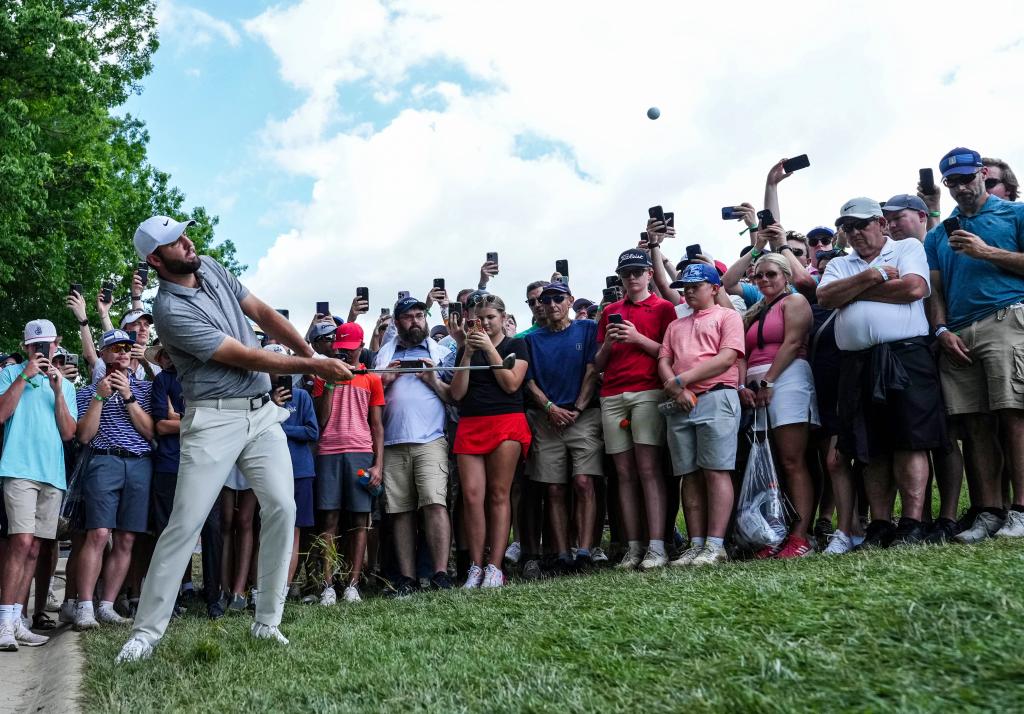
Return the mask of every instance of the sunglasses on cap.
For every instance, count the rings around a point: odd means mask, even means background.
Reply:
[[[820,245],[830,245],[834,239],[830,236],[820,238],[816,237],[808,237],[807,240],[809,247],[816,247]]]
[[[843,229],[846,233],[851,233],[858,230],[863,230],[869,227],[873,223],[878,220],[876,216],[871,218],[861,219],[854,219],[843,222],[839,227]]]
[[[541,296],[539,299],[541,303],[545,305],[549,305],[553,302],[557,304],[562,304],[566,300],[567,296],[563,294],[558,294],[556,295],[551,295]]]
[[[973,173],[969,174],[953,174],[942,179],[944,186],[949,187],[960,185],[968,185],[974,182],[974,181],[978,173]]]
[[[761,272],[757,272],[753,276],[755,280],[760,280],[767,279],[772,280],[778,277],[780,273],[776,271],[765,271]]]
[[[634,279],[642,277],[647,271],[645,268],[625,268],[616,272],[621,278]]]

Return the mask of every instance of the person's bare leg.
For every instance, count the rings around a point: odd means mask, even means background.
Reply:
[[[773,428],[772,433],[779,457],[780,466],[784,475],[787,494],[798,516],[791,526],[790,535],[806,539],[814,514],[814,492],[813,485],[806,461],[806,452],[808,437],[808,423],[798,423]]]
[[[115,530],[113,536],[113,547],[102,567],[103,591],[101,595],[101,601],[113,602],[117,596],[128,572],[131,560],[136,534],[131,532]]]
[[[972,500],[972,505],[981,508],[1002,508],[1001,482],[1003,466],[1003,455],[998,439],[998,422],[993,414],[968,414],[963,417],[964,428],[971,447],[966,452],[969,463],[968,476],[973,475],[976,485],[977,501]]]
[[[548,483],[546,487],[547,495],[547,517],[553,539],[556,554],[561,555],[569,552],[568,535],[568,518],[567,485]]]
[[[78,601],[83,602],[93,601],[94,591],[103,563],[104,552],[110,533],[110,529],[98,528],[87,531],[77,564],[77,579]]]
[[[229,600],[231,595],[235,594],[233,589],[235,553],[236,549],[234,534],[234,527],[236,492],[230,489],[223,488],[220,495],[222,548],[221,579],[222,587],[226,590],[225,594]]]
[[[232,593],[246,593],[246,587],[249,577],[249,572],[254,550],[254,534],[253,523],[257,502],[254,492],[250,489],[240,492],[239,504],[235,522],[235,529],[237,536],[237,545]]]
[[[452,529],[448,511],[445,505],[439,504],[430,504],[423,508],[426,541],[433,563],[434,573],[441,572],[447,572],[451,543],[451,537]]]
[[[931,452],[935,468],[935,479],[939,494],[940,504],[939,517],[955,521],[957,517],[959,499],[963,480],[964,462],[962,453],[958,442],[953,438],[952,448],[948,453],[938,448]]]
[[[591,543],[595,547],[601,547],[607,511],[607,482],[604,478],[596,477],[592,477],[591,480],[593,484],[595,495],[595,517],[593,522],[592,537]]]
[[[7,605],[13,605],[24,602],[27,598],[39,552],[39,541],[32,533],[9,534],[2,574],[2,591],[0,591],[0,604]]]
[[[1010,478],[1012,490],[1010,504],[1017,506],[1024,505],[1024,411],[1018,410],[1001,410],[999,414],[1007,438],[1005,445],[1010,468]]]
[[[490,547],[489,564],[501,569],[510,531],[511,513],[509,499],[509,494],[516,468],[522,452],[522,446],[516,441],[504,441],[493,451],[484,458],[487,477],[486,490],[486,538]]]
[[[684,475],[681,480],[681,500],[688,540],[692,541],[693,538],[706,538],[708,531],[708,515],[706,509],[707,499],[706,480],[699,470]]]
[[[577,546],[588,551],[595,545],[594,536],[594,525],[596,518],[597,507],[595,488],[595,479],[588,475],[579,474],[573,477],[573,487],[575,498],[575,505],[574,509],[577,537]]]
[[[415,579],[415,565],[414,561],[416,544],[416,511],[390,514],[392,521],[392,534],[395,555],[400,573],[407,578]]]
[[[39,544],[39,552],[36,562],[34,577],[35,582],[34,605],[34,613],[45,612],[52,576],[56,567],[57,544],[56,539],[36,539]]]
[[[347,535],[348,555],[351,568],[348,583],[358,585],[361,578],[365,558],[367,525],[369,518],[369,513],[350,513],[346,515],[348,520]]]
[[[634,449],[628,451],[612,455],[618,478],[617,486],[619,511],[621,516],[621,525],[623,534],[627,542],[640,540],[640,485]]]
[[[666,486],[662,473],[662,451],[660,447],[640,444],[636,444],[634,448],[636,461],[644,503],[644,510],[647,522],[649,540],[665,540]]]
[[[824,459],[835,505],[837,517],[837,529],[851,537],[854,527],[854,485],[849,466],[849,459],[843,456],[836,448],[837,437],[833,436],[827,442],[827,452]]]
[[[894,452],[893,461],[893,474],[901,498],[902,516],[920,521],[922,518],[925,502],[926,485],[929,473],[928,451],[910,451],[902,450]]]
[[[730,472],[726,471],[703,469],[703,476],[707,498],[707,536],[714,538],[724,538],[726,533],[734,506],[734,493],[732,480]],[[695,474],[691,480],[699,480],[701,475]]]
[[[870,514],[870,521],[891,521],[893,505],[895,497],[895,485],[892,475],[892,458],[884,458],[873,461],[865,467],[863,481]]]
[[[519,506],[522,496],[523,488],[520,481],[514,480],[511,489],[510,498],[511,508],[514,515],[512,523],[512,542],[520,542],[521,534],[521,530],[519,520]]]
[[[321,570],[325,584],[330,584],[333,580],[333,575],[338,564],[337,559],[338,547],[337,538],[340,512],[336,510],[321,510],[322,519],[321,546]]]
[[[70,600],[77,600],[78,596],[78,574],[80,557],[86,541],[86,531],[73,531],[71,535],[71,549],[65,565],[65,601]]]
[[[460,454],[458,460],[463,502],[463,514],[462,521],[466,539],[466,546],[471,563],[482,567],[486,533],[485,499],[487,487],[484,457]]]

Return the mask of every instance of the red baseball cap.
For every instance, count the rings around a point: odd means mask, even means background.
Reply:
[[[355,322],[349,322],[343,324],[338,327],[335,333],[335,340],[332,345],[333,349],[340,350],[349,350],[358,348],[363,344],[364,334],[363,329]]]

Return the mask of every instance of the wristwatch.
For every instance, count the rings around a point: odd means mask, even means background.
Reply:
[[[134,394],[132,394],[127,398],[123,398],[123,403],[127,405],[128,404],[135,403],[137,400]]]
[[[935,338],[939,337],[945,332],[949,331],[947,326],[945,324],[941,324],[936,327],[933,334]]]
[[[775,251],[780,254],[783,250],[791,250],[792,252],[792,248],[787,244],[783,244]]]
[[[89,322],[88,319],[84,319],[79,321],[79,325],[82,327],[88,326]]]
[[[759,382],[759,386],[762,388],[774,388],[775,385],[774,382],[769,382],[763,379]]]

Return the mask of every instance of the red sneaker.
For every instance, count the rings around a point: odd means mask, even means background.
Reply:
[[[810,543],[807,539],[796,537],[791,535],[784,541],[782,549],[774,556],[779,559],[802,557],[812,555],[814,551]]]
[[[775,557],[780,551],[785,544],[785,540],[783,543],[775,546],[765,546],[755,553],[755,559],[770,559]]]

